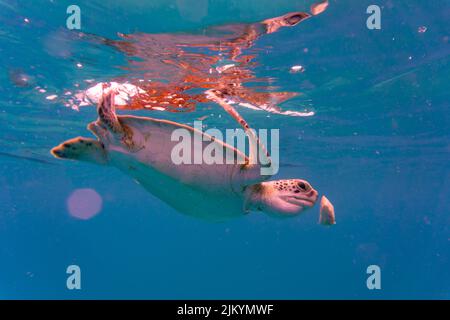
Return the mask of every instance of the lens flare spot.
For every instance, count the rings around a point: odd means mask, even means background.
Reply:
[[[67,207],[70,215],[78,219],[87,220],[93,217],[99,213],[102,207],[102,199],[100,195],[94,190],[89,188],[84,188],[82,189],[75,189],[69,197],[67,201]]]

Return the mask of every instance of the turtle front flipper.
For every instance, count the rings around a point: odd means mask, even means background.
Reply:
[[[272,161],[270,156],[265,146],[261,142],[255,133],[250,127],[243,117],[239,114],[235,108],[226,102],[221,91],[219,90],[210,89],[206,91],[206,96],[211,100],[219,104],[232,118],[236,120],[243,129],[247,136],[249,140],[249,163],[247,167],[248,169],[255,165],[259,165],[261,168],[261,175],[268,177],[274,174],[274,169]],[[259,152],[259,158],[257,157]]]
[[[51,150],[51,154],[57,158],[64,159],[70,159],[91,162],[99,164],[107,164],[107,155],[103,145],[99,142],[93,139],[85,138],[81,137],[77,137],[66,141]]]

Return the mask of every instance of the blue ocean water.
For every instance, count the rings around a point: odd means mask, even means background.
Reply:
[[[116,39],[118,34],[163,34],[198,33],[210,26],[237,23],[252,23],[295,11],[308,11],[313,1],[225,0],[83,1],[32,1],[0,0],[0,124],[0,299],[93,299],[97,298],[130,299],[242,298],[293,299],[333,298],[380,299],[450,299],[450,171],[449,160],[450,6],[448,1],[364,0],[331,1],[326,11],[299,24],[262,37],[253,46],[259,51],[253,71],[259,77],[270,77],[276,90],[300,92],[300,96],[281,104],[280,108],[315,111],[312,117],[291,117],[242,108],[238,110],[254,128],[279,128],[281,137],[280,146],[281,167],[277,178],[303,177],[332,201],[336,210],[337,224],[331,227],[318,226],[318,206],[293,219],[277,219],[256,213],[222,223],[205,222],[179,213],[148,193],[129,177],[114,168],[54,159],[48,151],[64,140],[87,133],[85,126],[97,117],[93,106],[80,107],[78,111],[63,105],[65,93],[85,89],[94,83],[133,77],[132,59],[105,43],[89,41],[66,29],[67,7],[75,3],[81,10],[81,32],[93,36]],[[205,122],[210,127],[225,128],[234,124],[223,111],[211,104],[200,104],[194,112],[174,113],[143,110],[134,113],[188,123],[197,118],[212,114]],[[95,217],[85,220],[69,215],[68,200],[75,190],[94,189],[101,199],[101,209]],[[70,265],[81,266],[82,290],[68,290],[66,268]],[[375,3],[381,7],[381,30],[368,30],[366,7]],[[378,265],[381,270],[381,290],[367,290],[368,265]],[[303,65],[303,73],[289,73],[292,65]],[[58,100],[45,99],[58,94]]]

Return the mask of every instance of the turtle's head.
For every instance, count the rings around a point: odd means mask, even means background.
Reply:
[[[247,208],[251,210],[259,210],[271,215],[282,217],[289,217],[294,216],[313,206],[317,200],[318,194],[307,181],[298,179],[290,179],[286,180],[280,180],[264,182],[250,186],[245,190],[246,196]]]
[[[302,21],[310,17],[310,14],[303,12],[292,12],[279,17],[281,25],[284,26],[294,26],[301,22]]]
[[[266,33],[271,33],[275,32],[281,27],[291,27],[296,25],[302,21],[310,17],[311,17],[311,15],[307,13],[303,12],[290,12],[292,13],[285,14],[285,15],[274,18],[269,19],[262,21],[262,24],[266,26]]]

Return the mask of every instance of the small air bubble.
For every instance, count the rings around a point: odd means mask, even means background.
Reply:
[[[53,100],[57,98],[57,95],[50,95],[45,98],[48,100]]]
[[[295,65],[290,68],[290,73],[302,73],[306,70],[305,69],[303,66],[299,65]]]
[[[425,33],[427,31],[427,27],[425,26],[421,26],[418,28],[418,32],[421,33]]]

